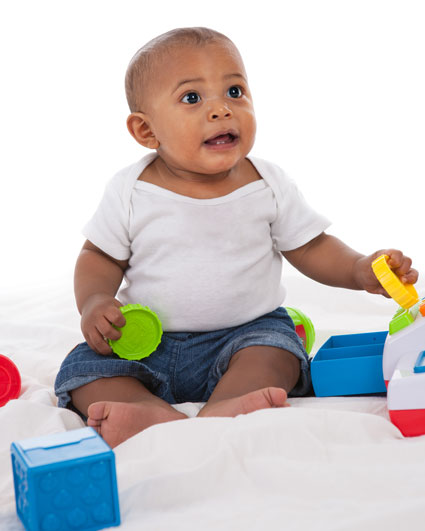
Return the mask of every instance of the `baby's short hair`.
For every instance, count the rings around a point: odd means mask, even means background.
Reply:
[[[143,111],[144,92],[146,92],[150,77],[153,75],[158,58],[165,52],[171,48],[179,45],[200,46],[221,40],[225,40],[233,44],[231,40],[223,34],[214,30],[204,27],[190,27],[186,28],[177,28],[160,35],[151,40],[138,50],[131,60],[127,69],[125,80],[125,86],[127,101],[131,112]]]

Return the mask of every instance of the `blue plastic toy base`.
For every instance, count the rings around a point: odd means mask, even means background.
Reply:
[[[314,357],[311,366],[312,383],[316,396],[341,396],[380,393],[386,393],[386,388],[383,376],[382,363],[383,350],[387,332],[381,332],[333,336],[322,346]]]

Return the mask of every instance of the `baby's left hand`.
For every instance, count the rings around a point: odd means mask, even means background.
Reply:
[[[378,281],[372,269],[371,265],[374,260],[383,254],[388,255],[389,259],[387,263],[404,284],[413,284],[417,282],[419,274],[417,270],[411,268],[412,260],[408,257],[404,256],[401,251],[393,249],[379,250],[371,255],[360,258],[355,265],[354,276],[360,288],[365,290],[370,293],[377,294],[381,294],[389,298],[390,296]]]

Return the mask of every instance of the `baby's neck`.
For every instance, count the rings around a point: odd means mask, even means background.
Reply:
[[[178,194],[200,199],[207,199],[225,196],[238,188],[261,178],[249,161],[245,159],[237,166],[226,171],[215,174],[200,174],[178,169],[166,164],[166,163],[159,155],[144,171],[140,176],[139,180],[152,183],[158,186],[172,191]]]
[[[180,183],[185,182],[192,185],[222,183],[223,181],[227,181],[233,178],[238,173],[240,165],[215,174],[206,174],[191,172],[191,171],[175,167],[170,164],[167,164],[162,158],[158,156],[154,163],[159,177],[165,184],[172,183]]]

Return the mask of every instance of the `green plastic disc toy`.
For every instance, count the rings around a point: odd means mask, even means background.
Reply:
[[[299,310],[294,308],[286,307],[286,309],[294,324],[296,331],[303,343],[306,352],[310,355],[315,339],[315,330],[312,322],[309,317]]]
[[[115,354],[122,358],[130,360],[139,360],[148,356],[156,350],[161,340],[162,334],[162,328],[161,323],[157,315],[150,309],[139,304],[129,304],[120,308],[126,320],[126,324],[122,328],[116,327],[122,334],[118,340],[107,340]]]

